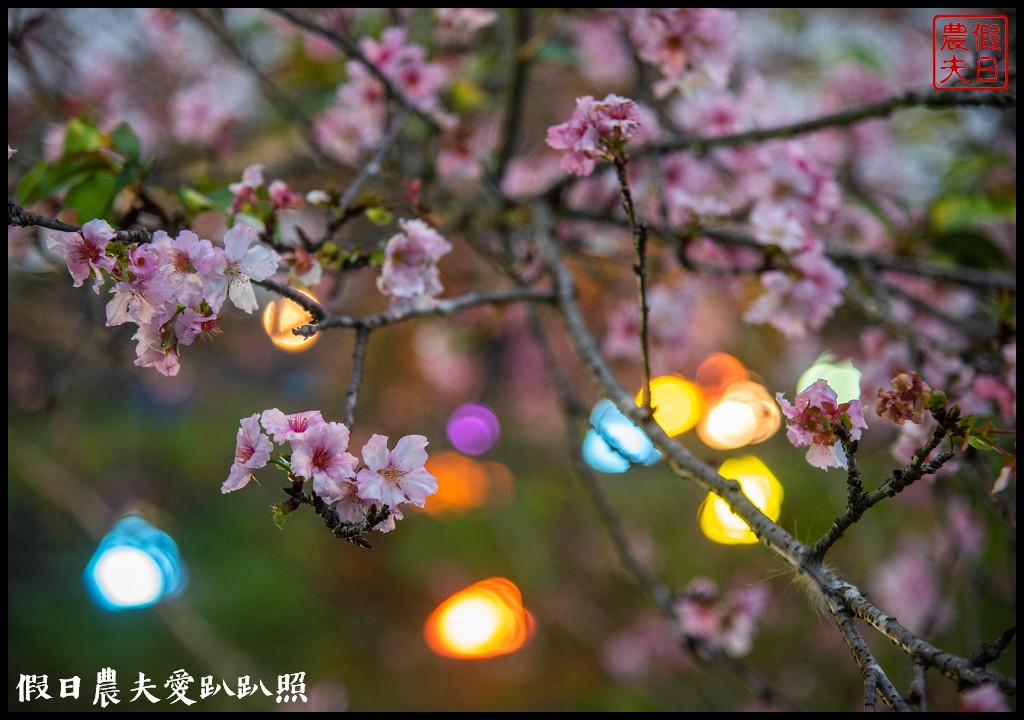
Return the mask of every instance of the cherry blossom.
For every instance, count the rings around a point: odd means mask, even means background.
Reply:
[[[292,441],[301,436],[310,429],[325,424],[321,411],[317,410],[301,412],[287,415],[275,407],[264,411],[261,416],[261,423],[276,443],[281,444]]]
[[[834,391],[824,379],[819,379],[797,395],[793,404],[785,400],[783,393],[777,393],[776,399],[787,419],[787,439],[796,447],[810,446],[806,455],[808,464],[826,470],[832,467],[846,468],[848,462],[833,425],[840,422],[846,425],[851,441],[860,440],[862,430],[867,427],[863,417],[860,400],[853,400],[840,404]]]
[[[253,245],[258,239],[254,230],[246,225],[237,224],[224,235],[224,249],[214,272],[204,282],[205,297],[214,311],[218,313],[225,299],[230,298],[235,306],[251,314],[258,306],[251,281],[267,279],[277,271],[280,256],[274,251],[261,245]]]
[[[115,260],[106,253],[107,243],[116,237],[116,232],[105,220],[95,219],[84,224],[80,232],[63,232],[50,235],[47,239],[47,247],[65,260],[74,282],[74,287],[80,287],[89,276],[94,274],[97,282],[93,289],[98,293],[104,280],[103,270],[111,271],[115,265]]]
[[[733,657],[742,657],[748,654],[752,648],[752,640],[758,629],[758,622],[766,607],[768,592],[763,586],[757,585],[736,589],[720,597],[716,583],[709,578],[699,577],[693,579],[675,605],[680,623],[687,634],[704,642],[712,649],[720,650]]]
[[[242,488],[252,479],[254,470],[264,467],[268,463],[273,446],[269,438],[263,433],[258,421],[259,414],[255,414],[241,420],[241,426],[237,434],[235,454],[235,459],[227,480],[221,485],[221,493],[227,493]]]
[[[443,291],[436,263],[453,248],[451,244],[439,233],[420,219],[399,221],[402,232],[391,237],[385,247],[385,261],[376,283],[380,291],[396,298],[428,303]]]
[[[747,309],[743,316],[745,322],[757,324],[769,323],[790,339],[804,337],[809,330],[819,330],[842,302],[842,291],[848,282],[846,276],[821,253],[812,251],[802,253],[792,258],[790,270],[773,270],[762,273],[761,284],[764,292]]]
[[[587,176],[593,173],[598,161],[610,159],[636,134],[640,127],[639,111],[635,102],[617,95],[610,94],[601,101],[596,101],[591,95],[576,98],[576,107],[570,120],[548,128],[546,142],[552,148],[565,151],[561,161],[563,169],[579,176]]]
[[[409,435],[400,439],[393,450],[389,451],[387,446],[388,440],[386,436],[374,434],[362,449],[362,455],[366,468],[359,471],[356,478],[359,496],[365,500],[378,501],[392,508],[407,502],[422,507],[427,496],[438,491],[437,479],[425,469],[427,438],[421,435]]]
[[[349,430],[343,423],[328,422],[308,428],[300,434],[293,435],[291,442],[292,448],[291,467],[294,474],[313,481],[313,487],[316,492],[331,492],[339,482],[354,478],[358,461],[356,457],[347,452],[349,437]]]

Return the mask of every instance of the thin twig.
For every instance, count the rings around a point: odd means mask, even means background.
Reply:
[[[649,318],[649,307],[647,302],[646,279],[647,272],[646,259],[646,251],[648,236],[648,229],[646,223],[639,221],[637,217],[627,174],[627,159],[623,157],[615,157],[615,166],[624,208],[628,220],[636,258],[634,266],[640,315],[639,337],[641,354],[641,400],[640,405],[645,415],[650,415],[652,411],[651,406],[649,336],[648,322]]]
[[[494,175],[497,180],[496,185],[500,187],[508,164],[518,144],[522,123],[522,114],[527,76],[534,54],[527,51],[527,45],[532,29],[532,12],[530,8],[520,8],[511,10],[515,14],[514,61],[509,99],[505,106],[505,112],[502,133],[502,140],[497,158]]]
[[[355,200],[365,183],[380,173],[384,158],[398,139],[405,121],[409,113],[409,109],[405,106],[401,106],[392,116],[384,137],[376,147],[373,154],[346,189],[339,202],[339,207],[345,212]]]
[[[340,167],[339,163],[332,157],[324,152],[316,141],[314,134],[312,121],[280,90],[263,70],[238,42],[224,22],[221,9],[216,10],[196,8],[187,10],[195,19],[202,23],[257,80],[265,97],[277,106],[281,113],[301,127],[303,138],[306,144],[316,155],[318,159],[329,164],[333,167]]]
[[[271,280],[254,280],[253,283],[266,289],[285,297],[299,305],[311,316],[314,322],[318,322],[327,316],[327,313],[319,303],[307,295],[292,287],[275,282]]]
[[[365,355],[371,331],[365,327],[360,327],[356,330],[349,384],[346,396],[344,419],[345,425],[351,430],[354,424],[354,415],[358,397],[358,393],[362,378],[365,361]]]
[[[342,50],[347,56],[363,65],[377,81],[383,85],[386,95],[407,110],[415,113],[430,125],[432,129],[437,130],[437,124],[430,115],[414,107],[405,97],[399,88],[394,85],[391,80],[384,75],[379,68],[368,60],[358,46],[351,41],[323,27],[299,14],[283,8],[266,8],[270,11],[311,32],[328,39]]]

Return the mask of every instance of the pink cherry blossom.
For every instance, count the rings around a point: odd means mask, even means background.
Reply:
[[[294,210],[301,209],[305,203],[305,199],[302,195],[291,190],[287,184],[282,180],[276,179],[269,184],[268,189],[268,193],[273,205],[273,210]]]
[[[387,447],[388,440],[386,436],[374,434],[363,448],[362,455],[366,468],[360,470],[356,478],[359,496],[366,500],[380,502],[392,509],[407,501],[422,508],[427,496],[438,491],[437,479],[425,469],[427,437],[419,435],[409,435],[400,439],[393,450],[389,451]]]
[[[239,212],[246,203],[255,203],[258,199],[255,191],[264,185],[263,164],[253,164],[246,167],[243,171],[241,181],[229,184],[228,188],[234,197],[229,212],[233,215]]]
[[[182,230],[174,239],[161,229],[153,234],[152,248],[157,251],[160,261],[160,271],[174,290],[173,300],[184,307],[191,308],[198,308],[204,300],[204,284],[217,282],[221,258],[220,253],[209,240],[199,238],[197,234],[189,230]]]
[[[108,242],[116,236],[116,232],[105,220],[95,219],[86,223],[79,232],[68,233],[64,232],[51,235],[47,240],[47,247],[65,260],[74,282],[74,287],[80,287],[90,275],[95,275],[97,282],[94,288],[97,293],[104,280],[103,270],[111,271],[115,265],[115,260],[106,254],[105,250]]]
[[[794,404],[789,403],[780,392],[775,396],[787,420],[787,439],[796,447],[810,446],[807,452],[806,459],[812,466],[827,470],[831,467],[847,467],[848,461],[833,427],[835,423],[848,423],[849,438],[854,441],[861,439],[861,430],[866,428],[860,401],[855,399],[845,403],[838,403],[836,393],[824,379],[818,379],[813,384],[797,395]]]
[[[230,298],[235,306],[251,314],[258,306],[251,281],[266,279],[276,272],[279,262],[279,255],[271,249],[257,244],[258,240],[255,230],[245,225],[237,224],[224,235],[224,249],[214,272],[203,281],[206,298],[214,312],[219,312],[225,299]]]
[[[420,219],[400,220],[402,232],[389,239],[385,248],[385,261],[376,283],[381,292],[402,299],[428,302],[443,291],[436,263],[453,248],[451,244],[439,233]]]
[[[258,421],[258,413],[241,420],[241,426],[237,434],[236,442],[235,457],[228,479],[222,484],[221,493],[227,493],[242,488],[252,479],[254,470],[262,468],[268,463],[273,446],[269,438],[263,433]]]
[[[761,585],[738,588],[720,597],[716,583],[708,578],[697,577],[688,584],[685,592],[675,603],[680,623],[687,634],[704,642],[712,649],[721,651],[732,657],[742,657],[750,653],[754,636],[758,630],[758,624],[767,604],[767,590]]]
[[[172,321],[178,309],[173,304],[165,303],[158,308],[148,322],[140,323],[132,339],[137,341],[135,366],[152,367],[162,374],[169,377],[175,376],[181,367],[178,358],[178,341]]]
[[[485,8],[434,8],[437,21],[435,32],[440,43],[452,45],[468,45],[480,31],[494,24],[499,16],[492,10]]]
[[[974,687],[964,692],[962,697],[959,712],[1012,712],[1005,696],[992,682]]]
[[[650,8],[633,13],[629,36],[636,45],[638,54],[641,59],[657,66],[666,78],[655,84],[654,91],[660,97],[665,97],[675,89],[686,90],[705,85],[724,87],[735,58],[735,40],[738,34],[738,16],[732,11],[710,8]]]
[[[552,148],[565,151],[561,162],[563,169],[579,176],[587,176],[593,173],[598,161],[611,159],[640,129],[640,119],[638,107],[632,100],[610,93],[599,103],[590,95],[577,98],[576,107],[570,120],[548,128],[546,142]]]
[[[355,469],[358,462],[357,458],[347,452],[349,437],[349,430],[343,423],[330,422],[310,427],[304,432],[292,436],[291,443],[292,447],[291,468],[296,475],[312,480],[314,488],[318,493],[322,490],[327,491],[341,481],[355,477]]]
[[[276,407],[264,411],[261,416],[261,422],[263,426],[272,437],[274,442],[280,444],[291,441],[312,428],[325,424],[320,410],[302,412],[286,415]]]
[[[211,311],[202,312],[186,307],[177,317],[174,322],[174,334],[178,340],[178,344],[187,346],[192,344],[197,338],[208,340],[221,334],[220,317]]]
[[[819,330],[842,302],[842,291],[847,283],[846,276],[819,251],[803,252],[792,258],[789,271],[773,270],[762,273],[761,282],[764,292],[748,308],[742,317],[745,322],[757,324],[769,323],[789,338],[794,339],[804,337],[809,330]]]

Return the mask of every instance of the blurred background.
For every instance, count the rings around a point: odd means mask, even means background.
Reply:
[[[335,328],[296,352],[278,347],[259,317],[228,309],[220,338],[186,348],[176,378],[134,366],[132,327],[104,327],[105,298],[72,283],[32,230],[9,230],[8,710],[90,712],[99,670],[115,668],[122,702],[105,711],[176,710],[163,683],[180,668],[196,679],[187,695],[198,701],[201,676],[234,688],[247,675],[277,696],[279,675],[305,673],[306,704],[283,704],[261,692],[243,699],[219,692],[192,707],[207,711],[726,711],[768,709],[735,673],[704,665],[677,645],[667,623],[624,567],[577,463],[557,395],[524,307],[485,308],[383,328],[371,336],[350,447],[354,452],[372,435],[422,434],[443,491],[363,549],[334,538],[305,506],[278,529],[270,514],[285,477],[270,467],[240,493],[219,493],[232,462],[239,419],[272,407],[289,413],[319,408],[327,420],[342,420],[352,361],[353,333]],[[126,119],[141,137],[144,156],[156,158],[151,182],[172,189],[201,177],[221,189],[256,161],[300,192],[345,184],[354,175],[316,164],[282,112],[271,111],[249,57],[310,116],[328,103],[344,73],[344,57],[258,11],[10,10],[9,15],[9,199],[61,124],[87,110],[98,124]],[[870,512],[829,555],[834,568],[876,600],[904,600],[927,641],[959,655],[971,656],[1015,622],[1015,530],[976,473],[963,471],[920,483]],[[722,590],[763,588],[765,606],[744,663],[801,710],[850,711],[861,708],[862,679],[830,617],[815,610],[793,573],[758,545],[714,543],[697,522],[703,494],[661,464],[594,476],[639,560],[673,591],[708,577]],[[940,10],[859,12],[740,12],[738,67],[758,69],[768,81],[763,98],[799,119],[839,66],[872,75],[889,91],[929,87],[931,17]],[[691,379],[713,353],[729,353],[771,401],[777,391],[793,399],[801,376],[824,352],[863,367],[860,318],[841,310],[821,331],[799,341],[739,321],[738,299],[723,292],[701,297],[693,326],[679,329],[687,348],[661,368]],[[111,611],[96,603],[83,576],[99,546],[126,513],[136,513],[175,541],[184,573],[180,592],[152,606]],[[816,540],[846,505],[843,475],[815,470],[774,425],[753,444],[721,444],[692,428],[679,440],[711,464],[755,453],[785,486],[779,523],[803,542]],[[996,113],[931,116],[912,110],[893,121],[913,142],[902,143],[908,207],[930,208],[954,195],[944,170],[962,159],[945,140],[985,146],[1013,167],[1016,143]],[[490,578],[506,578],[519,592],[498,593],[512,605],[522,646],[501,656],[469,659],[441,655],[426,641],[425,626],[438,605],[465,588]],[[609,92],[581,70],[587,57],[557,12],[538,11],[533,31],[545,47],[532,76],[521,155],[541,151],[545,126],[568,119],[574,95]],[[611,323],[612,298],[630,298],[632,279],[615,257],[598,257],[581,280],[581,300],[598,335]],[[387,307],[367,269],[317,288],[328,308],[354,316]],[[447,297],[487,284],[488,265],[454,234],[455,251],[440,264]],[[373,33],[399,19],[429,36],[430,14],[397,9],[317,18],[349,31]],[[540,321],[572,388],[588,408],[599,400],[549,312]],[[892,472],[895,431],[866,432],[859,458],[869,488]],[[1015,263],[1015,204],[1011,225],[979,222],[1006,271]],[[911,667],[904,655],[870,635],[868,640],[899,689],[910,685]],[[489,408],[484,441],[448,427],[468,403]],[[21,702],[17,691],[23,675],[47,675],[52,699]],[[930,708],[957,709],[960,701],[951,683],[931,677]],[[141,672],[153,682],[160,704],[129,700]],[[509,43],[509,11],[501,10],[488,35],[499,49]],[[348,227],[348,237],[384,239],[387,232],[363,219]],[[619,360],[614,367],[625,387],[640,390],[637,364]],[[182,127],[189,92],[206,93],[191,127]],[[81,677],[80,699],[60,699],[60,678]],[[994,668],[1015,675],[1013,648]],[[173,96],[178,120],[159,112]],[[275,296],[259,290],[260,316]],[[484,78],[501,59],[484,55]],[[541,90],[559,89],[559,103],[549,103]],[[294,220],[316,229],[314,212]],[[888,63],[896,47],[904,73]],[[997,175],[978,159],[980,177]],[[59,203],[34,209],[57,214]]]

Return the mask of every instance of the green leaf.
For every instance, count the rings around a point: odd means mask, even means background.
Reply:
[[[939,198],[931,208],[931,223],[940,232],[948,232],[960,229],[975,227],[984,222],[994,220],[1014,221],[1016,217],[1016,196],[1002,197],[956,194]]]
[[[111,132],[110,137],[113,143],[114,147],[120,154],[133,163],[138,160],[141,153],[141,145],[138,137],[127,123],[121,123]]]
[[[63,151],[65,155],[93,152],[102,148],[109,147],[109,139],[90,121],[80,118],[75,118],[68,122],[65,138]]]
[[[366,216],[370,221],[379,226],[385,226],[391,224],[394,219],[394,215],[388,209],[381,207],[371,207],[366,210]]]
[[[993,447],[993,443],[983,437],[973,434],[968,437],[968,442],[971,446],[981,450],[988,450]]]
[[[65,187],[82,182],[90,175],[100,173],[109,173],[114,169],[108,159],[98,154],[91,154],[83,156],[60,160],[53,164],[41,163],[32,169],[23,180],[18,193],[21,204],[26,205],[48,196]]]
[[[284,525],[290,514],[290,512],[285,510],[278,505],[272,506],[274,523],[279,529],[283,529]]]
[[[71,188],[65,197],[64,204],[76,210],[78,219],[83,223],[96,218],[106,218],[117,192],[117,185],[116,178],[109,174],[94,174]]]
[[[33,167],[23,178],[18,189],[18,197],[20,204],[27,205],[51,193],[46,188],[49,166],[46,162],[41,162]]]

